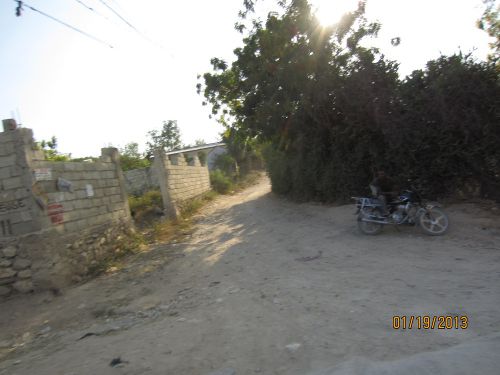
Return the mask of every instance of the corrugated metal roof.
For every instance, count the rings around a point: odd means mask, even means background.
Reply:
[[[165,155],[171,155],[180,153],[197,151],[205,149],[218,147],[220,146],[224,146],[227,144],[220,142],[222,143],[213,143],[192,147],[178,150],[166,152]]]

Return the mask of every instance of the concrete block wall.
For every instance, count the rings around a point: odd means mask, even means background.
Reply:
[[[27,292],[34,290],[62,286],[77,277],[82,277],[92,265],[116,251],[116,240],[133,230],[123,174],[120,167],[118,150],[111,148],[102,149],[101,161],[95,162],[59,162],[45,161],[43,152],[36,150],[32,130],[24,128],[16,129],[15,125],[0,133],[0,297],[16,292]]]
[[[39,156],[34,149],[33,134],[30,129],[16,129],[16,130],[0,133],[0,241],[5,238],[9,238],[39,230],[40,226],[37,220],[38,211],[32,196],[31,187],[32,176],[31,173],[31,160],[35,157]]]
[[[150,190],[159,189],[159,184],[158,179],[155,173],[153,173],[153,169],[148,167],[149,168],[143,168],[125,171],[123,172],[125,180],[125,186],[128,193],[132,195],[141,195]]]
[[[80,231],[90,226],[102,224],[129,217],[129,210],[127,200],[123,200],[118,172],[115,164],[111,162],[65,162],[33,161],[34,179],[34,184],[40,197],[46,204],[39,217],[42,229],[56,227],[58,231],[67,233]],[[58,182],[61,178],[71,184],[71,189],[58,189]],[[36,171],[41,171],[38,175],[38,180]]]
[[[158,177],[166,214],[170,217],[176,217],[179,213],[179,207],[185,202],[201,195],[211,189],[208,169],[207,165],[202,166],[196,153],[192,153],[187,155],[191,161],[188,165],[184,154],[180,153],[166,156],[164,152],[159,151],[155,153],[155,160],[153,166]]]
[[[172,157],[164,163],[167,173],[167,184],[170,191],[170,195],[172,200],[177,203],[181,203],[187,200],[201,195],[211,189],[210,184],[209,174],[207,166],[201,166],[197,154],[191,155],[190,156],[194,162],[190,165],[187,164],[183,154],[177,154],[176,157]]]
[[[33,288],[31,267],[32,263],[28,253],[24,250],[22,251],[15,245],[10,244],[10,245],[1,246],[0,251],[0,298],[8,295],[13,291],[24,293],[31,291]]]

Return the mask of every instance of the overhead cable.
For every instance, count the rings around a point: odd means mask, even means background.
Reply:
[[[101,3],[111,11],[125,23],[130,27],[140,34],[142,35],[139,31],[139,30],[123,17],[115,10],[104,1],[103,0],[99,0]]]
[[[83,1],[79,0],[74,0],[90,11],[106,19],[107,20],[109,20],[108,17],[107,17],[101,13],[97,11],[92,7],[84,3]]]
[[[87,37],[107,46],[110,48],[114,47],[110,44],[90,34],[71,25],[50,15],[31,6],[23,1],[21,1],[13,0],[18,3],[18,8],[20,5],[21,9],[23,5],[27,7],[33,11],[38,13],[44,16],[49,18],[54,21],[59,23],[77,32],[82,34]],[[17,7],[16,10],[16,16],[19,13],[20,16],[20,10],[19,12]]]
[[[145,35],[140,31],[133,25],[122,16],[114,9],[110,6],[103,0],[99,0],[101,3],[111,11],[126,24],[131,28],[140,36],[151,43],[164,50],[163,46],[156,42],[155,42]]]

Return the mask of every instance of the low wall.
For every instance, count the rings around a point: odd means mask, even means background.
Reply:
[[[41,208],[44,207],[39,218],[43,229],[57,226],[58,232],[72,232],[81,230],[93,225],[97,225],[127,217],[128,213],[128,208],[123,199],[120,183],[115,164],[108,162],[95,162],[89,163],[34,161],[32,166],[35,173],[34,187],[36,187]],[[70,185],[70,190],[65,191],[57,185],[62,180]],[[45,174],[49,172],[50,176],[43,175],[40,180],[36,176],[36,171],[41,171]]]
[[[36,150],[31,129],[22,128],[4,131],[0,137],[0,295],[8,295],[14,291],[25,292],[32,290],[62,286],[84,275],[91,266],[116,250],[113,244],[117,238],[129,232],[132,225],[123,175],[119,165],[119,154],[115,148],[102,149],[100,162],[59,162],[45,161],[42,152]]]
[[[128,193],[137,196],[141,195],[150,190],[159,189],[159,184],[158,179],[154,173],[152,168],[148,167],[147,168],[143,168],[125,171],[123,172],[125,180],[125,186]]]
[[[69,232],[61,234],[50,231],[43,231],[14,238],[7,242],[0,243],[0,297],[8,296],[14,293],[25,293],[42,290],[57,289],[80,281],[88,275],[90,271],[98,269],[101,262],[111,256],[126,253],[126,248],[121,247],[120,242],[132,235],[133,229],[127,221],[121,220],[116,222],[87,227],[77,232]]]
[[[32,133],[29,129],[16,129],[18,130],[0,133],[0,240],[27,233],[41,229],[36,219],[37,212],[31,192],[32,177],[30,171],[30,163],[32,158],[36,157],[36,152],[33,148]]]
[[[201,195],[211,189],[208,169],[207,165],[202,166],[196,153],[187,154],[191,162],[188,164],[183,153],[176,154],[167,156],[164,152],[158,150],[155,154],[153,166],[159,182],[166,214],[170,217],[176,217],[179,213],[179,207],[186,201]]]
[[[0,247],[0,297],[8,295],[13,291],[17,291],[23,293],[31,291],[33,288],[31,267],[32,263],[31,258],[25,249],[20,250],[17,245],[10,244]]]

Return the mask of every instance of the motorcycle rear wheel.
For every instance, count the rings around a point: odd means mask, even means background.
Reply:
[[[368,222],[362,221],[362,218],[367,217],[365,218],[370,218],[374,216],[380,217],[382,216],[382,212],[379,208],[375,207],[376,208],[365,208],[359,213],[358,218],[358,227],[360,231],[364,234],[369,235],[376,235],[381,232],[383,228],[383,224],[378,223]]]
[[[447,214],[442,209],[435,207],[431,209],[426,211],[419,216],[419,222],[420,226],[424,233],[434,236],[442,235],[448,231],[449,225],[449,220]]]

